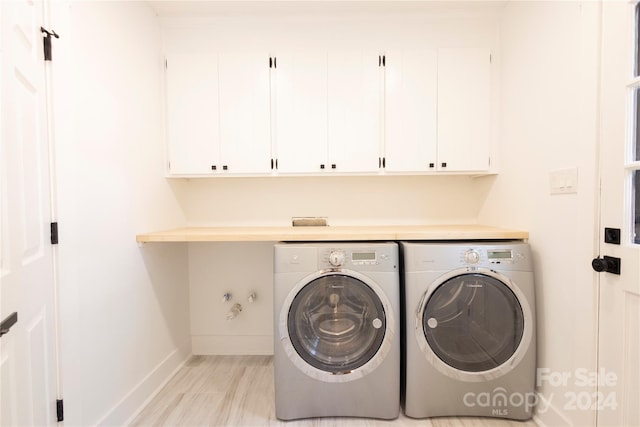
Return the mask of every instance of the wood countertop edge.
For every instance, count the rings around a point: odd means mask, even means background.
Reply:
[[[423,225],[409,226],[405,225],[391,226],[339,226],[317,227],[238,227],[234,226],[226,227],[190,227],[140,234],[136,236],[137,243],[166,242],[247,242],[272,241],[314,241],[351,240],[355,241],[376,240],[480,240],[503,239],[528,239],[529,233],[525,231],[483,225],[467,224],[459,225]]]

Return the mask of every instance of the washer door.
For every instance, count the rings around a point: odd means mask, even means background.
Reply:
[[[449,275],[430,288],[423,298],[417,319],[424,351],[430,355],[436,355],[432,360],[441,372],[454,377],[471,381],[500,376],[509,371],[521,358],[531,339],[531,313],[519,290],[509,279],[490,270],[466,270]]]
[[[295,351],[287,351],[297,367],[310,376],[327,381],[345,382],[364,376],[378,365],[390,347],[391,334],[389,332],[390,320],[387,314],[389,302],[376,285],[354,272],[346,274],[332,272],[312,279],[292,291],[290,301],[286,302],[281,315],[281,326],[286,328],[280,333],[286,350],[289,346]]]

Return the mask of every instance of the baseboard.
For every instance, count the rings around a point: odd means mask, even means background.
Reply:
[[[104,416],[96,424],[96,426],[113,426],[128,425],[175,374],[191,357],[191,353],[190,342],[187,343],[174,350],[163,360],[146,376],[136,385]]]
[[[273,335],[252,335],[248,336],[236,335],[194,335],[192,338],[192,351],[194,355],[273,355]]]

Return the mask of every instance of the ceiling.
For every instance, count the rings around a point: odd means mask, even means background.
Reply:
[[[225,1],[195,0],[178,1],[174,0],[146,0],[159,17],[203,17],[226,16],[280,16],[315,13],[328,15],[357,14],[378,15],[404,13],[427,12],[431,13],[478,9],[483,10],[500,8],[506,1],[458,1],[452,0],[430,1],[409,0],[395,1],[375,1],[361,0],[349,1],[327,0],[291,0],[287,1],[251,0],[229,0]]]

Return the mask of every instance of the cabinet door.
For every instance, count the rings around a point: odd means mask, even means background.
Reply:
[[[449,171],[481,171],[489,169],[490,114],[490,53],[488,49],[478,48],[452,48],[438,50],[438,169]]]
[[[221,163],[218,168],[222,173],[241,174],[271,173],[270,97],[269,56],[265,54],[241,53],[219,54],[219,64],[220,151]],[[200,104],[201,109],[208,104]],[[214,98],[208,103],[215,103]]]
[[[385,56],[385,170],[391,172],[422,172],[435,170],[436,157],[437,77],[437,50],[389,51]]]
[[[275,133],[279,173],[316,173],[326,169],[327,165],[327,56],[323,53],[293,53],[277,55],[275,67],[276,126]]]
[[[379,170],[381,123],[382,68],[379,63],[379,55],[374,52],[355,51],[351,52],[328,53],[328,137],[330,170],[338,172],[375,172]]]
[[[167,93],[167,126],[169,175],[193,175],[212,174],[212,166],[219,164],[219,152],[218,148],[219,138],[218,96],[218,63],[216,55],[206,54],[173,54],[167,57],[166,83]]]

